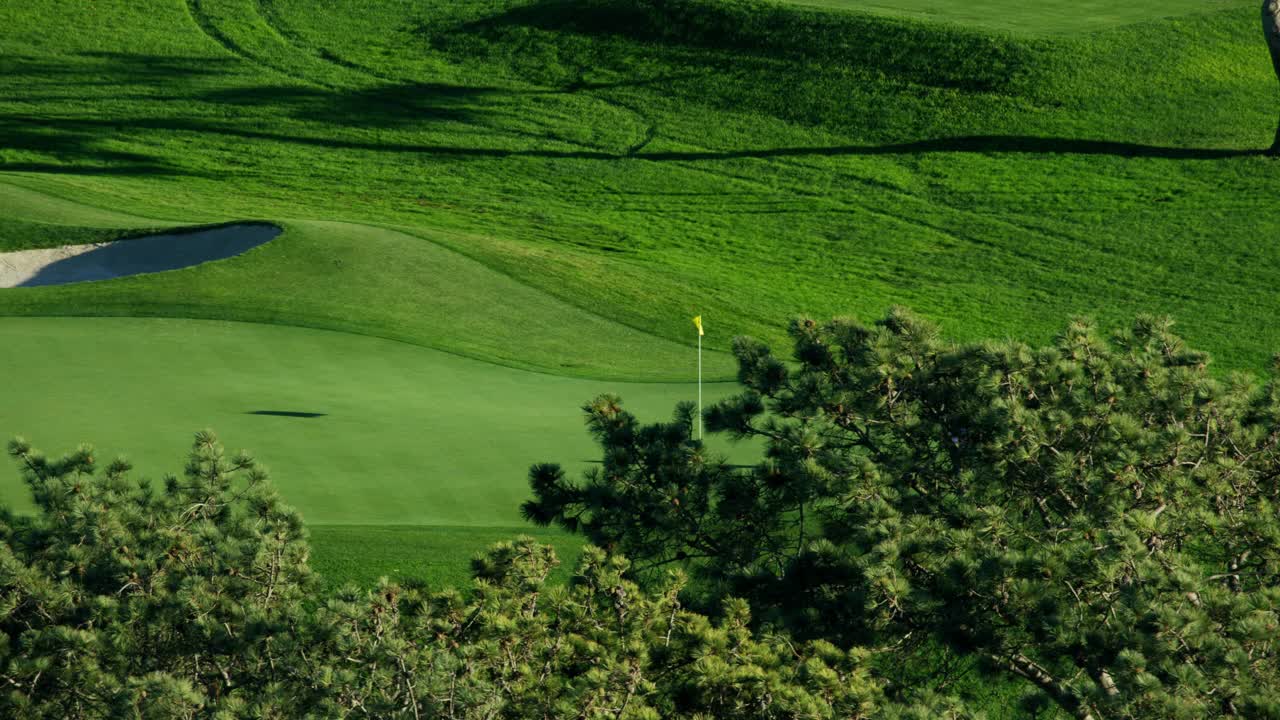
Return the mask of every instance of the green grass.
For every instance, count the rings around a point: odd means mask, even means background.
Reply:
[[[25,435],[46,451],[65,450],[91,439],[105,456],[125,452],[146,475],[180,470],[192,431],[214,427],[228,448],[247,448],[276,472],[272,477],[285,498],[312,523],[507,526],[521,523],[518,506],[528,495],[526,472],[534,462],[555,461],[582,469],[599,454],[583,427],[581,405],[602,392],[616,392],[648,420],[667,419],[676,403],[697,397],[694,385],[591,381],[516,370],[397,342],[333,332],[245,323],[131,318],[0,318],[0,376],[23,380],[8,386],[0,415],[0,436]],[[0,468],[0,502],[29,508],[13,467]],[[708,401],[732,391],[733,384],[708,385]],[[261,411],[323,414],[315,419],[255,414]]]
[[[420,571],[433,583],[466,575],[466,559],[492,541],[518,534],[520,503],[529,496],[525,473],[533,462],[555,461],[578,473],[599,456],[583,427],[579,406],[601,392],[618,392],[643,418],[665,419],[676,403],[697,396],[690,384],[624,383],[582,380],[516,370],[388,340],[308,329],[210,321],[116,318],[0,318],[0,377],[23,379],[7,385],[0,411],[0,436],[24,435],[49,454],[64,452],[91,440],[105,458],[125,453],[144,477],[180,472],[192,431],[212,426],[230,450],[247,449],[271,469],[276,487],[315,529],[317,565],[341,580],[365,580]],[[0,464],[0,503],[23,510],[32,507],[14,466]],[[352,551],[335,552],[335,537],[358,537],[362,565]],[[574,542],[553,531],[537,531],[576,553]],[[731,391],[732,385],[709,385],[708,402]],[[749,457],[749,449],[718,444],[712,446]],[[253,414],[259,412],[316,413],[318,417]],[[370,526],[416,526],[384,532]]]
[[[1227,8],[1252,7],[1257,4],[1240,0],[1128,0],[1122,3],[1111,0],[1040,0],[1036,2],[1021,0],[782,0],[799,5],[875,13],[964,24],[982,28],[1039,33],[1065,33],[1095,31],[1125,24]]]
[[[177,316],[290,324],[351,331],[430,346],[515,367],[549,370],[565,375],[644,380],[688,379],[697,371],[691,348],[612,322],[528,286],[467,257],[405,232],[348,223],[285,221],[286,233],[267,245],[230,260],[186,270],[103,283],[23,290],[0,294],[0,308],[16,314],[47,315]],[[127,235],[136,231],[79,228],[0,218],[0,248],[90,242]],[[711,352],[705,359],[708,378],[731,378],[734,364],[726,353]],[[133,217],[132,223],[155,227],[163,222]],[[12,190],[0,183],[0,201]]]
[[[60,226],[41,223],[32,223],[0,217],[0,252],[9,252],[35,248],[50,247],[72,244],[84,244],[113,241],[130,237],[136,233],[131,230],[109,228],[75,227]]]
[[[1192,344],[1214,352],[1219,369],[1260,370],[1280,346],[1280,248],[1279,163],[1256,152],[1271,142],[1280,98],[1251,2],[1003,0],[808,0],[828,8],[734,0],[326,0],[97,0],[89,4],[34,0],[0,6],[0,250],[119,238],[140,230],[254,219],[281,224],[283,236],[238,258],[171,273],[77,286],[0,290],[0,347],[0,370],[9,380],[0,409],[0,434],[24,433],[51,451],[93,439],[108,453],[126,448],[148,475],[176,468],[191,430],[210,425],[278,469],[275,481],[312,524],[316,563],[331,583],[423,576],[435,583],[458,581],[479,546],[517,532],[528,463],[593,459],[576,407],[597,392],[616,388],[648,417],[666,416],[693,376],[690,315],[706,317],[709,377],[730,377],[729,339],[740,332],[784,344],[782,326],[792,314],[878,316],[891,303],[909,304],[959,340],[1003,336],[1045,342],[1075,313],[1118,324],[1143,311],[1173,315]],[[24,507],[20,487],[0,470],[0,501]],[[245,414],[258,410],[325,412],[310,419]],[[572,557],[578,540],[542,532]]]
[[[369,525],[309,525],[310,543],[313,551],[312,564],[329,587],[335,588],[349,582],[370,588],[382,577],[398,582],[427,581],[432,590],[447,587],[465,587],[470,579],[470,561],[480,549],[527,534],[555,547],[560,564],[550,577],[551,582],[566,582],[577,562],[584,541],[579,537],[551,529],[537,529],[526,526],[476,527]]]

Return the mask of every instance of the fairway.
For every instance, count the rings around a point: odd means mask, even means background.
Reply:
[[[1124,2],[1109,0],[1042,0],[1038,2],[1027,2],[1023,0],[783,0],[797,5],[863,12],[880,13],[917,19],[962,24],[983,28],[1031,33],[1064,33],[1096,31],[1119,25],[1229,8],[1252,7],[1257,4],[1243,0],[1131,0]]]

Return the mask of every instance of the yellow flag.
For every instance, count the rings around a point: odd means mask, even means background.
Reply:
[[[699,337],[704,335],[703,329],[702,320],[700,315],[693,318],[693,322],[697,329]]]

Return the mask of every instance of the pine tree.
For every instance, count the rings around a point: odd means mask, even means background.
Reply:
[[[165,478],[162,488],[128,479],[129,464],[118,460],[102,469],[88,446],[61,460],[50,461],[19,439],[10,444],[10,452],[21,464],[39,513],[31,518],[5,511],[0,518],[0,628],[6,641],[0,648],[0,675],[6,688],[4,702],[16,717],[190,717],[223,709],[245,714],[279,677],[274,642],[299,630],[295,607],[311,586],[304,532],[297,514],[280,503],[268,484],[265,471],[246,454],[228,461],[211,433],[198,433],[184,476]]]
[[[548,585],[547,576],[558,562],[552,549],[528,539],[499,544],[475,560],[473,586],[431,592],[419,585],[348,588],[328,596],[317,595],[302,521],[272,490],[265,471],[247,454],[228,459],[211,432],[198,433],[185,472],[158,485],[129,479],[130,466],[121,460],[101,467],[88,446],[61,460],[48,460],[19,439],[9,446],[36,501],[32,516],[0,514],[0,717],[112,719],[389,718],[646,720],[660,718],[824,718],[905,720],[971,717],[952,700],[926,695],[906,703],[886,699],[869,650],[753,633],[746,602],[728,599],[716,622],[686,609],[679,598],[684,576],[669,572],[649,591],[629,580],[630,565],[623,557],[588,547],[569,585]]]
[[[787,363],[750,338],[734,343],[745,392],[707,410],[708,429],[761,444],[765,458],[747,470],[712,457],[689,435],[690,409],[681,405],[672,422],[643,426],[607,395],[587,406],[588,427],[603,449],[603,464],[574,483],[554,464],[533,467],[527,516],[542,523],[555,522],[635,558],[641,579],[672,564],[689,568],[699,604],[734,595],[750,599],[763,627],[785,628],[802,637],[902,648],[934,641],[992,673],[1019,680],[1075,718],[1146,718],[1280,717],[1280,664],[1275,640],[1280,621],[1280,528],[1274,502],[1280,490],[1280,380],[1211,376],[1206,355],[1187,349],[1166,321],[1141,317],[1130,330],[1105,340],[1089,322],[1072,322],[1052,346],[1037,348],[1018,343],[948,344],[934,326],[897,309],[871,328],[849,320],[793,322],[794,358]]]
[[[416,708],[414,717],[501,718],[866,718],[950,708],[945,700],[930,699],[905,707],[885,702],[866,650],[843,651],[828,643],[793,643],[782,637],[756,638],[749,628],[749,613],[743,601],[729,601],[719,623],[683,609],[677,597],[682,581],[677,572],[655,591],[646,593],[626,578],[627,561],[588,547],[570,585],[549,588],[544,581],[556,562],[552,549],[524,539],[498,545],[476,562],[476,586],[467,597],[455,590],[433,595],[387,586],[369,596],[353,592],[328,604],[317,624],[329,631],[311,646],[318,654],[341,659],[327,681],[334,685],[325,715],[344,716],[357,711],[379,717],[408,717],[407,708]]]

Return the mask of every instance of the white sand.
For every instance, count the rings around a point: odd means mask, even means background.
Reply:
[[[183,268],[238,255],[271,240],[280,234],[281,228],[266,224],[237,224],[191,233],[156,235],[104,243],[65,246],[0,254],[0,288],[26,287],[65,284],[107,279]]]

